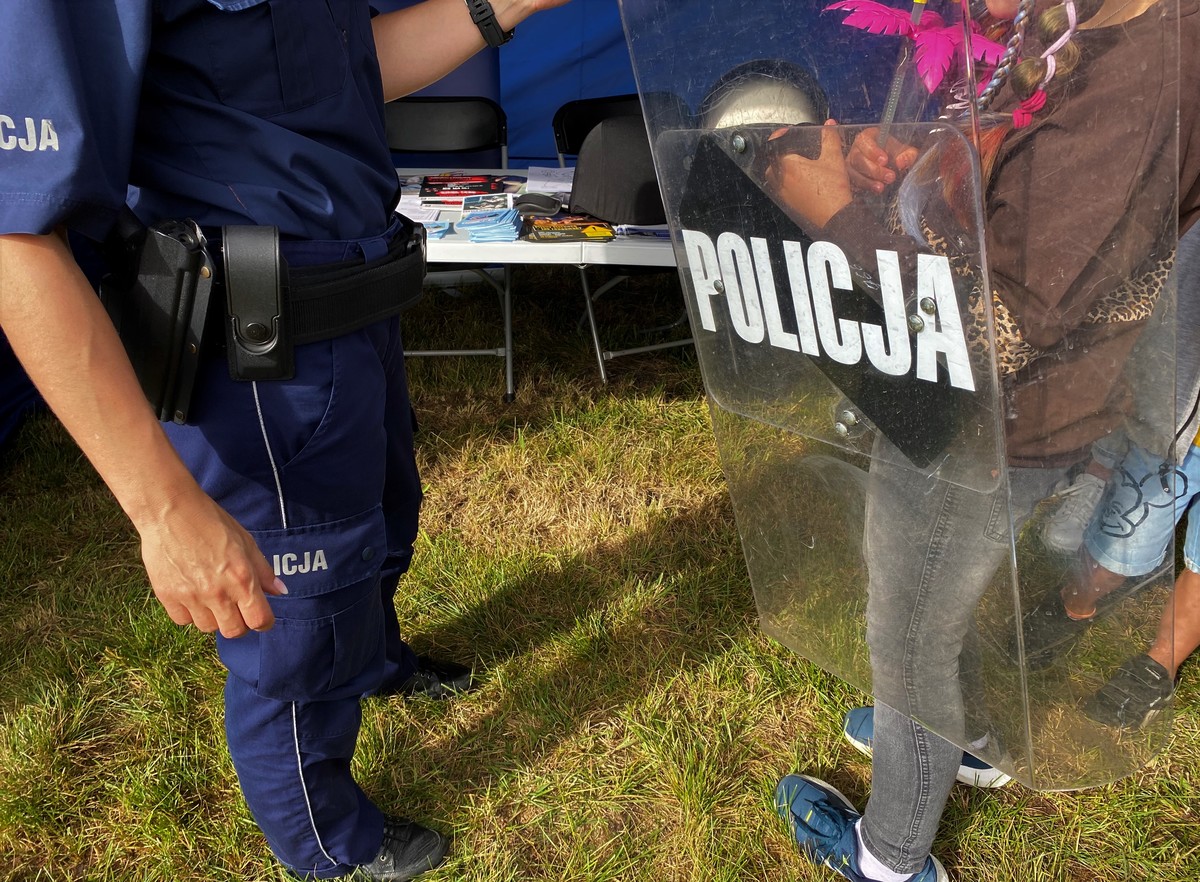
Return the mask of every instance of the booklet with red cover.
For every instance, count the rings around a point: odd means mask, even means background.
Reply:
[[[511,176],[501,176],[488,174],[446,173],[447,174],[427,175],[422,178],[419,194],[422,203],[444,205],[459,205],[465,196],[516,192],[520,187],[524,180]]]

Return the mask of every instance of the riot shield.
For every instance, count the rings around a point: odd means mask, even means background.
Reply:
[[[1097,693],[1152,642],[1173,581],[1174,342],[1169,319],[1174,292],[1169,270],[1177,231],[1174,1],[1165,0],[1117,35],[1071,30],[1093,48],[1075,72],[1051,70],[1037,97],[1022,96],[1002,71],[1067,50],[1039,44],[1029,0],[1016,21],[991,18],[984,4],[933,0],[893,8],[863,0],[809,5],[777,0],[621,0],[623,16],[723,465],[763,628],[785,645],[1037,790],[1104,784],[1139,767],[1163,745],[1170,728],[1169,702],[1135,724],[1096,712]],[[1050,548],[1042,530],[1093,458],[1114,473],[1090,530],[1115,562],[1144,521],[1167,522],[1165,553],[1129,552],[1127,571],[1098,582],[1091,552]],[[1063,133],[1099,81],[1121,131],[1098,134],[1109,146],[1129,137],[1128,162],[1084,162],[1089,152]],[[878,182],[855,173],[857,161],[883,148],[894,178]],[[1134,51],[1152,68],[1146,79],[1109,76]],[[1075,200],[1057,207],[1038,194],[1048,185]],[[1077,620],[1064,611],[1089,599],[1094,613]],[[1081,210],[1079,194],[1094,194],[1096,210]]]

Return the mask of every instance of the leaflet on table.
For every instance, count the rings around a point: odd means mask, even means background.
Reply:
[[[464,214],[475,211],[505,209],[512,208],[514,203],[514,195],[511,191],[501,193],[477,194],[463,197],[461,207]]]
[[[544,167],[530,167],[527,171],[526,191],[531,192],[537,192],[553,194],[560,193],[570,193],[573,183],[574,168]]]
[[[473,242],[494,241],[514,242],[519,235],[522,223],[519,213],[514,208],[467,212],[456,224],[457,231],[467,233]]]
[[[396,211],[414,221],[421,222],[438,221],[440,209],[423,204],[415,194],[403,194],[397,204]]]
[[[620,224],[615,227],[615,232],[618,237],[634,237],[664,239],[670,239],[669,227],[665,224],[657,225],[644,225]]]
[[[604,241],[613,239],[615,235],[612,225],[586,216],[569,216],[557,218],[531,218],[528,222],[526,237],[532,241]]]

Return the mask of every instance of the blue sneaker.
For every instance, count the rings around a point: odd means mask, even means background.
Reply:
[[[855,826],[861,816],[843,794],[828,784],[815,778],[792,774],[784,777],[777,786],[775,796],[777,811],[787,823],[802,852],[814,863],[824,865],[852,882],[876,882],[862,873],[859,862],[859,846]],[[948,882],[947,874],[939,861],[930,855],[921,871],[909,878],[911,882]]]
[[[1012,779],[1007,774],[964,751],[956,777],[959,782],[975,787],[984,788],[997,788],[1005,785]],[[852,709],[846,716],[842,730],[847,740],[863,754],[870,756],[872,752],[873,726],[873,706]]]

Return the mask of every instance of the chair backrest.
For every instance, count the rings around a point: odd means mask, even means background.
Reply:
[[[551,120],[560,166],[566,167],[566,156],[578,155],[587,136],[601,120],[619,116],[642,116],[642,109],[638,94],[628,94],[573,100],[560,106]]]
[[[645,125],[640,117],[618,116],[601,120],[588,134],[578,154],[569,206],[570,212],[588,214],[611,223],[647,225],[666,223],[666,216]]]
[[[393,153],[472,153],[493,150],[500,150],[502,168],[508,168],[508,138],[507,117],[501,106],[491,99],[479,96],[445,97],[410,96],[389,102],[384,106],[386,134],[389,147]]]

